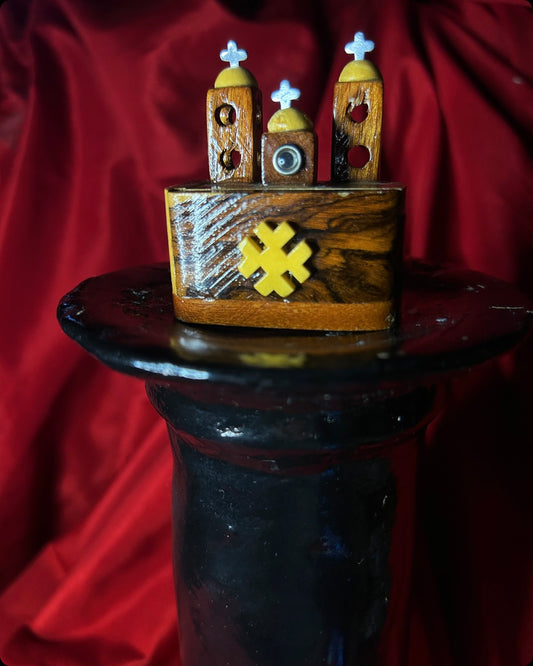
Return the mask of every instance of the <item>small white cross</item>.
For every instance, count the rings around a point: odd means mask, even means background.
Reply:
[[[230,68],[234,68],[238,67],[240,62],[247,59],[247,52],[243,49],[238,49],[236,41],[230,40],[227,44],[227,48],[220,52],[220,59],[225,62],[229,63]]]
[[[291,107],[291,101],[299,99],[300,95],[300,89],[292,88],[288,80],[282,80],[280,84],[279,90],[272,92],[271,97],[272,101],[280,103],[281,109],[286,109]]]
[[[353,54],[355,60],[365,60],[365,54],[373,50],[375,45],[373,41],[365,39],[364,33],[360,32],[354,33],[354,40],[345,45],[345,52],[349,54]]]

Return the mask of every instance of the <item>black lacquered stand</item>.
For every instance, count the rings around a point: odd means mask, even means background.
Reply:
[[[111,368],[145,379],[150,401],[167,422],[175,461],[173,493],[174,559],[182,666],[407,666],[408,614],[416,500],[417,445],[433,412],[435,387],[444,375],[469,367],[507,350],[523,337],[530,323],[527,301],[511,286],[473,272],[436,269],[410,263],[405,272],[402,320],[396,331],[355,334],[329,334],[201,327],[179,323],[173,318],[168,267],[161,265],[126,270],[85,281],[61,301],[58,317],[65,332]]]

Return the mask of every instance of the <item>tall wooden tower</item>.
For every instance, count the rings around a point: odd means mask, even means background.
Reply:
[[[260,166],[260,144],[262,128],[262,97],[254,76],[238,63],[248,58],[245,50],[239,49],[234,41],[229,41],[225,50],[220,53],[221,60],[228,62],[229,66],[220,72],[212,89],[207,92],[207,114],[209,169],[211,181],[217,183],[229,180],[244,182],[255,182],[259,180]]]
[[[335,182],[358,181],[378,181],[378,176],[381,136],[383,99],[383,83],[380,73],[374,64],[365,59],[365,54],[374,49],[374,42],[365,39],[363,33],[357,32],[354,36],[354,40],[346,45],[345,51],[354,55],[354,59],[344,67],[334,88],[334,93],[331,178]]]

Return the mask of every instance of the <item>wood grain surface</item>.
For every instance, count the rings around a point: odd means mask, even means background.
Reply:
[[[331,177],[334,182],[363,181],[378,181],[383,104],[383,82],[378,80],[362,81],[339,82],[335,84],[334,93],[332,144],[332,160]],[[369,160],[363,167],[351,166],[349,159],[350,150],[361,145],[369,150]],[[352,113],[355,108],[366,104],[368,111],[366,118],[359,123],[352,118]]]
[[[262,135],[261,163],[262,181],[264,185],[281,184],[298,184],[311,185],[316,182],[317,164],[317,137],[313,131],[285,131],[281,132],[267,132]],[[303,162],[301,169],[293,175],[284,175],[279,173],[273,165],[273,156],[276,150],[283,145],[289,145],[296,146],[302,154]]]
[[[207,122],[209,170],[211,181],[217,183],[230,180],[242,182],[258,182],[260,178],[260,147],[262,127],[262,101],[261,92],[256,88],[245,86],[210,89],[207,94],[206,108]]]
[[[176,316],[184,321],[200,323],[328,330],[375,330],[387,328],[393,323],[396,306],[397,272],[401,251],[404,191],[401,186],[376,184],[367,186],[355,185],[348,187],[321,186],[284,188],[249,185],[215,187],[207,185],[194,188],[169,188],[166,195]],[[268,221],[273,227],[286,220],[297,233],[284,250],[289,251],[303,239],[312,247],[313,254],[306,264],[312,276],[302,284],[295,283],[296,289],[289,297],[282,298],[273,293],[265,297],[255,291],[254,284],[263,274],[261,267],[248,279],[239,273],[238,267],[243,258],[238,246],[243,239],[254,236],[254,231],[261,221]],[[364,305],[356,308],[345,305]]]

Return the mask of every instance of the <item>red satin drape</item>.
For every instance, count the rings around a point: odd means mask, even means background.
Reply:
[[[316,119],[321,148],[320,176],[328,178],[332,85],[346,58],[342,46],[360,29],[377,43],[372,59],[381,68],[386,86],[382,176],[408,185],[406,252],[429,260],[453,262],[512,281],[533,297],[532,239],[533,11],[527,1],[409,0],[268,0],[245,16],[214,0],[90,0],[7,0],[0,9],[0,658],[9,666],[178,666],[170,545],[170,454],[164,425],[149,405],[141,382],[117,374],[98,364],[61,333],[54,316],[58,299],[84,278],[122,267],[166,259],[167,246],[162,193],[165,186],[206,177],[204,99],[220,67],[218,51],[232,38],[249,51],[248,65],[264,90],[266,117],[275,111],[268,94],[285,77],[302,90],[300,107]],[[449,410],[432,427],[420,466],[422,521],[415,565],[409,666],[526,666],[533,657],[532,427],[530,418],[532,345],[449,385]]]

